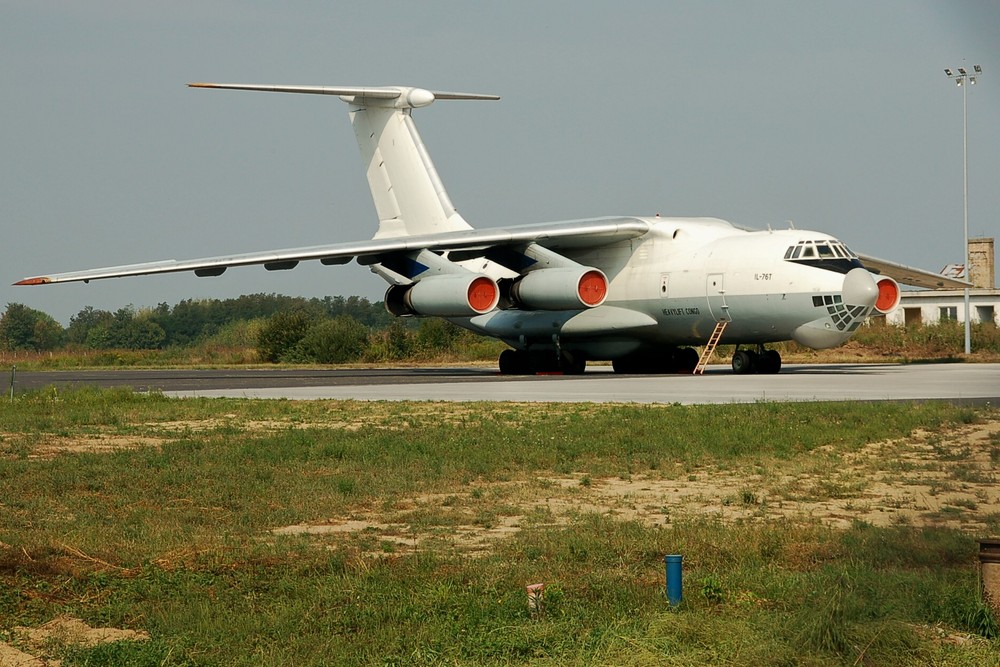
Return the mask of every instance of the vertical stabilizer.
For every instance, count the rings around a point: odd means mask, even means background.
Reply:
[[[379,219],[379,227],[374,238],[385,238],[465,230],[472,228],[456,211],[447,194],[411,117],[411,109],[431,105],[436,99],[455,100],[498,100],[499,96],[465,93],[432,91],[408,87],[333,87],[239,84],[193,83],[190,87],[333,95],[338,96],[350,105],[350,115],[366,170],[366,174]]]
[[[360,105],[351,103],[350,114],[379,220],[379,228],[374,238],[383,238],[463,230],[472,228],[457,212],[450,199],[427,152],[411,116],[411,109],[371,103]]]

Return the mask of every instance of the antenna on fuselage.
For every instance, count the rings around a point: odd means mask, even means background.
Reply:
[[[796,228],[793,221],[789,219],[789,220],[785,221],[788,223],[789,227],[789,229],[793,230],[797,229]]]

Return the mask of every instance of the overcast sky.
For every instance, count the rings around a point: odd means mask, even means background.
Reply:
[[[5,0],[0,5],[0,284],[0,305],[15,301],[45,311],[65,323],[85,305],[106,309],[260,292],[310,296],[356,294],[380,300],[386,285],[364,267],[304,264],[292,272],[266,272],[260,267],[232,269],[218,279],[175,274],[43,287],[9,287],[24,276],[161,259],[179,259],[371,238],[377,221],[344,103],[335,98],[187,89],[190,81],[324,85],[398,85],[499,94],[501,102],[438,102],[413,114],[453,202],[473,226],[484,227],[609,215],[706,215],[757,228],[794,226],[828,232],[858,251],[934,270],[962,259],[962,94],[942,68],[983,64],[983,81],[969,89],[969,222],[971,235],[1000,236],[1000,4],[996,0],[932,2],[909,1],[529,2],[284,2],[88,0],[84,2]]]

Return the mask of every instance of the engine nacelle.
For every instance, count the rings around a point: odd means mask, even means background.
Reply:
[[[878,292],[878,296],[874,307],[876,311],[883,315],[887,314],[896,308],[900,302],[901,296],[899,285],[893,278],[886,276],[875,276]]]
[[[574,310],[591,308],[601,305],[607,297],[608,282],[604,273],[598,269],[587,267],[559,268],[539,269],[528,273],[513,283],[510,289],[510,300],[515,308],[530,310]]]
[[[410,285],[396,285],[389,287],[385,295],[385,307],[389,313],[396,316],[413,315],[452,317],[465,317],[483,314],[495,309],[499,300],[499,290],[495,281],[487,276],[469,273],[431,276]]]

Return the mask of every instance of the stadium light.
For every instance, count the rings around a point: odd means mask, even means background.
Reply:
[[[970,281],[971,275],[969,249],[968,220],[968,168],[967,93],[968,87],[964,85],[967,78],[971,85],[976,84],[977,76],[981,76],[983,69],[978,63],[974,67],[975,76],[970,76],[964,67],[957,68],[957,75],[949,68],[945,68],[945,72],[948,77],[955,80],[957,86],[963,88],[963,201],[964,243],[965,281]],[[968,286],[964,290],[964,348],[965,354],[971,354],[971,323],[970,290]]]

